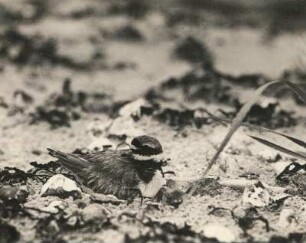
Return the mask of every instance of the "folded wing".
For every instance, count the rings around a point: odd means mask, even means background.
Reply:
[[[50,155],[59,159],[60,163],[76,175],[82,182],[86,186],[98,193],[109,194],[113,194],[119,198],[126,199],[135,197],[139,192],[138,188],[139,182],[138,176],[133,164],[133,159],[129,150],[125,150],[115,151],[109,150],[83,155],[70,154],[64,153],[50,149],[48,149]]]

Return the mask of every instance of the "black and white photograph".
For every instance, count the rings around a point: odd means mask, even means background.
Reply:
[[[226,243],[237,242],[306,243],[306,0],[0,0],[0,243],[188,243]]]

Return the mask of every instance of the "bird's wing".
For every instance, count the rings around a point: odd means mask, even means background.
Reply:
[[[53,150],[52,149],[48,149],[50,155],[59,159],[59,162],[76,175],[82,182],[86,186],[92,189],[96,192],[106,194],[113,194],[120,198],[125,199],[135,197],[138,192],[139,179],[136,171],[133,165],[133,159],[130,150],[113,151],[109,150],[83,155],[71,154]]]
[[[82,172],[84,168],[88,167],[89,163],[87,160],[75,154],[65,153],[48,148],[47,150],[49,151],[49,155],[58,159],[61,164],[71,171],[77,175],[80,175]]]
[[[129,150],[125,150],[115,151],[108,150],[99,152],[87,154],[82,156],[82,157],[91,164],[87,168],[83,180],[86,185],[94,190],[94,191],[106,194],[113,194],[120,198],[126,198],[131,197],[131,195],[135,196],[138,192],[138,188],[139,180],[137,173],[134,167],[131,153]]]

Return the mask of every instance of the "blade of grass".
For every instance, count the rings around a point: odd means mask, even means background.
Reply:
[[[299,86],[294,83],[288,81],[284,81],[284,83],[290,87],[300,98],[306,105],[306,94]]]
[[[292,137],[291,136],[276,132],[274,133],[284,137],[298,145],[306,149],[306,143],[299,139]]]
[[[251,108],[258,100],[266,89],[272,85],[277,84],[284,84],[290,87],[292,91],[298,95],[305,103],[306,105],[306,95],[304,91],[300,89],[297,85],[292,83],[288,81],[272,81],[268,83],[264,85],[263,85],[256,90],[254,95],[240,110],[237,115],[233,120],[232,125],[229,131],[223,140],[212,159],[210,160],[206,169],[203,174],[203,176],[205,176],[217,160],[219,156],[225,147],[228,143],[232,136],[240,126],[247,115]]]
[[[224,139],[216,152],[214,156],[209,163],[205,171],[204,172],[204,176],[206,175],[218,158],[220,154],[223,150],[229,141],[232,136],[236,131],[239,127],[251,108],[257,101],[266,88],[272,85],[277,83],[281,83],[283,81],[272,81],[260,87],[256,90],[254,95],[240,110],[237,115],[234,119],[232,123],[232,125],[228,133]]]
[[[277,150],[279,151],[287,154],[301,159],[306,160],[306,156],[304,156],[304,155],[294,151],[288,149],[264,139],[254,136],[250,136],[250,137],[259,142],[267,146]]]
[[[242,122],[240,125],[241,126],[248,127],[248,128],[257,130],[260,132],[265,132],[272,133],[277,135],[282,136],[303,147],[304,148],[306,148],[306,143],[299,139],[282,133],[280,132],[275,131],[268,128]],[[228,124],[233,122],[233,120],[216,116],[204,109],[204,112],[208,114],[211,118],[216,120],[217,121],[222,123],[222,124],[226,123]]]
[[[299,86],[294,83],[287,81],[285,81],[285,84],[289,86],[300,98],[306,105],[306,94]],[[304,148],[306,148],[306,144],[305,142],[301,140],[288,135],[273,131],[269,129],[265,130],[271,133],[277,134],[286,138],[300,146]]]

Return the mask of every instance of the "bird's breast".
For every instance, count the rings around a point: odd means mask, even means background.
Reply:
[[[166,180],[163,176],[161,172],[159,170],[155,172],[152,178],[149,182],[141,181],[139,184],[139,190],[140,190],[143,197],[151,197],[149,198],[155,197],[155,196],[164,185],[166,185]]]

